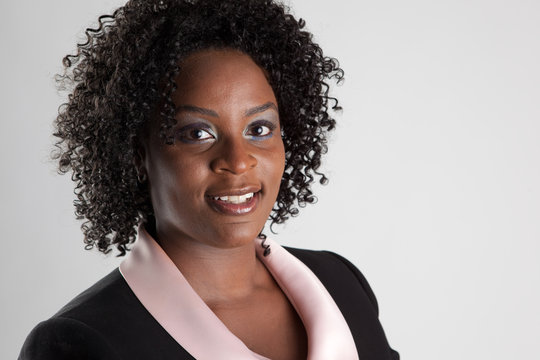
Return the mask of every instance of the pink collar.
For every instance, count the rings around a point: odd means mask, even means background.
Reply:
[[[156,241],[140,225],[138,233],[138,239],[129,254],[120,266],[120,272],[138,299],[163,328],[188,352],[197,359],[236,359],[241,360],[268,359],[252,351],[226,327],[196,293],[182,274]],[[265,244],[270,245],[271,253],[264,258],[260,239],[255,239],[257,255],[270,272],[298,313],[306,329],[308,337],[308,360],[327,360],[332,359],[357,360],[358,357],[353,337],[341,312],[324,286],[308,267],[274,241],[267,239]],[[208,346],[208,339],[213,339],[212,346]]]

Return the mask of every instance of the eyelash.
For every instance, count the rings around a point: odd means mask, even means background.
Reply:
[[[195,124],[191,124],[184,127],[180,129],[177,133],[177,138],[181,141],[188,144],[201,143],[205,142],[211,139],[211,137],[215,137],[210,129],[204,124],[197,123]],[[200,131],[207,133],[210,137],[203,139],[196,139],[190,138],[190,135],[193,135],[194,132],[202,132]]]
[[[211,130],[206,124],[197,123],[188,125],[180,129],[177,133],[177,138],[181,141],[185,143],[191,144],[198,143],[204,143],[216,137]],[[245,133],[252,140],[258,141],[267,139],[273,137],[273,132],[276,128],[275,124],[269,121],[265,120],[259,120],[251,123]],[[268,130],[266,134],[262,135],[250,134],[253,130],[262,127],[266,127]],[[192,138],[191,136],[195,132],[203,132],[209,135],[209,137],[203,139],[197,138]]]
[[[255,129],[255,128],[264,127],[268,128],[268,133],[264,135],[254,135],[250,136],[251,139],[256,140],[262,140],[267,139],[273,136],[273,131],[275,130],[276,126],[275,124],[269,121],[263,120],[259,120],[251,124],[246,132],[246,135],[249,135],[249,131]]]

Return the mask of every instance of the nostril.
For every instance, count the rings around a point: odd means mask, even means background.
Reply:
[[[256,167],[258,163],[257,158],[251,154],[244,152],[232,151],[228,152],[221,153],[213,160],[211,166],[213,171],[218,172],[229,172],[235,174],[240,174],[250,170]]]

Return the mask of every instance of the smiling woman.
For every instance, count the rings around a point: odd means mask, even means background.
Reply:
[[[139,174],[147,175],[156,223],[156,235],[165,250],[177,248],[179,257],[190,254],[202,245],[230,248],[251,243],[253,239],[262,229],[273,207],[278,194],[285,163],[285,153],[281,133],[277,101],[263,71],[248,55],[236,50],[200,50],[181,62],[180,71],[176,78],[177,89],[172,97],[177,110],[176,115],[177,123],[172,130],[174,144],[164,146],[159,136],[159,122],[152,122],[147,137],[137,152],[136,162]],[[186,239],[180,242],[174,240],[179,238]],[[199,225],[204,218],[204,227]]]
[[[349,261],[334,253],[281,247],[262,233],[266,222],[281,223],[298,212],[297,207],[314,201],[310,186],[317,176],[323,184],[327,178],[317,171],[326,148],[326,133],[335,126],[328,107],[338,108],[337,101],[328,95],[328,79],[341,80],[343,73],[335,59],[325,57],[301,20],[297,21],[283,6],[268,0],[195,0],[145,1],[132,0],[110,16],[100,16],[98,29],[87,30],[88,42],[78,45],[77,54],[64,57],[65,73],[60,79],[73,85],[73,91],[57,117],[58,156],[61,172],[72,171],[76,186],[76,215],[83,220],[86,247],[108,252],[115,245],[121,257],[131,250],[120,266],[33,330],[21,350],[20,359],[341,359],[399,359],[399,355],[390,348],[378,319],[377,301],[364,277]]]

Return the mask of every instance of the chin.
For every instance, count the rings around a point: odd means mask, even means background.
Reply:
[[[263,227],[263,225],[256,225],[252,223],[229,223],[222,225],[215,237],[212,237],[217,246],[223,248],[231,248],[244,246],[253,242],[254,239],[259,235],[260,231]]]

